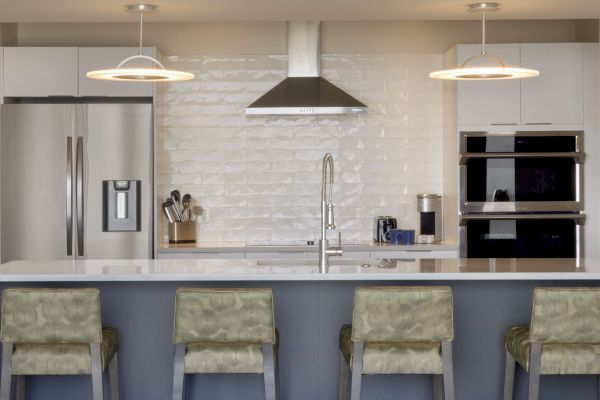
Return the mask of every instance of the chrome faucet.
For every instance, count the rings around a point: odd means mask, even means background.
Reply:
[[[329,247],[329,242],[326,235],[327,230],[335,229],[334,214],[332,200],[332,189],[334,181],[334,175],[333,158],[330,153],[326,153],[323,159],[322,168],[321,203],[321,238],[319,242],[319,273],[327,273],[329,268],[329,256],[341,256],[343,253],[341,242],[341,232],[338,232],[338,246],[334,247]]]

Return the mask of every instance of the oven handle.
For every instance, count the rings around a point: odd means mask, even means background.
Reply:
[[[469,159],[509,159],[532,158],[574,158],[578,164],[583,164],[585,160],[585,153],[581,152],[521,152],[517,153],[499,152],[479,153],[465,152],[460,154],[460,159],[459,164],[464,166]]]
[[[467,221],[480,220],[543,220],[547,219],[560,220],[574,220],[579,225],[585,225],[586,214],[488,214],[482,213],[484,214],[466,215],[461,215],[459,222],[460,226],[465,226]]]

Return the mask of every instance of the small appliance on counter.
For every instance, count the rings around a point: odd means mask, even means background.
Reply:
[[[390,230],[397,228],[397,219],[390,216],[378,216],[374,218],[374,241],[377,243],[390,243]]]
[[[168,227],[168,236],[170,244],[192,243],[196,243],[196,220],[197,216],[202,214],[203,210],[200,206],[194,205],[190,194],[185,194],[182,198],[178,190],[173,190],[170,195],[162,205],[163,213],[169,222]]]
[[[419,217],[420,223],[420,233],[417,241],[420,243],[426,243],[439,242],[443,239],[442,236],[442,196],[435,194],[417,194],[417,209],[420,215]]]

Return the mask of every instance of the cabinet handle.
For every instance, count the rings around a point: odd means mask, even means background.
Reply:
[[[552,123],[548,122],[534,122],[530,123],[525,123],[525,125],[552,125]]]
[[[504,126],[515,125],[519,125],[516,123],[493,123],[490,125],[497,126]]]

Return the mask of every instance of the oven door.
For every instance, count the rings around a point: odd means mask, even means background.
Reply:
[[[541,133],[537,132],[512,132],[507,134],[463,133],[463,138],[460,161],[460,208],[463,213],[482,212],[486,213],[501,212],[511,213],[524,212],[574,212],[583,210],[582,189],[584,153],[580,151],[580,132]]]
[[[475,258],[579,258],[583,247],[581,231],[582,226],[585,222],[585,215],[581,214],[478,214],[474,215],[461,215],[460,220],[460,257]]]

